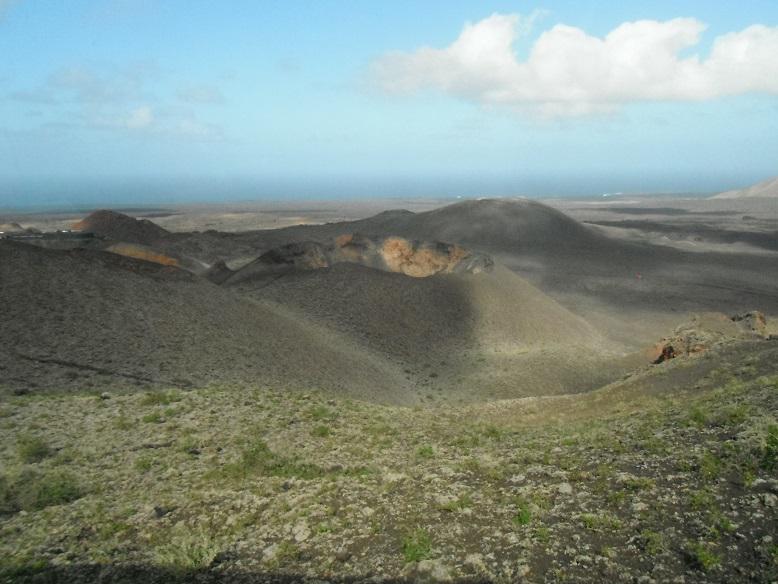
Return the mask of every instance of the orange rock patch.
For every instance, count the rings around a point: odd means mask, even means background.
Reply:
[[[380,253],[386,265],[390,271],[399,272],[412,277],[426,277],[443,272],[451,272],[454,268],[468,253],[457,245],[448,246],[447,253],[440,250],[427,247],[414,247],[412,243],[402,238],[396,237],[389,237],[383,243]]]
[[[178,267],[180,262],[176,259],[165,255],[144,247],[136,245],[119,243],[108,247],[107,251],[120,255],[168,266],[173,266]]]

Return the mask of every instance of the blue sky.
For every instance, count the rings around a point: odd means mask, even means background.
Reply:
[[[720,191],[778,175],[778,65],[773,64],[778,30],[778,3],[773,1],[711,2],[588,2],[340,1],[0,0],[0,205],[5,206],[54,202],[162,202],[188,199],[442,195],[574,195],[621,191]],[[642,20],[656,21],[655,26],[629,25]]]

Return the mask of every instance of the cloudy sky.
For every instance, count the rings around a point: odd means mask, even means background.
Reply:
[[[774,0],[618,2],[550,1],[544,3],[437,0],[348,1],[64,0],[0,0],[0,203],[107,200],[158,201],[192,198],[219,198],[518,194],[574,195],[621,191],[721,191],[778,175],[778,5]]]

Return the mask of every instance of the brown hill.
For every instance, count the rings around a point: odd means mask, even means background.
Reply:
[[[109,210],[100,210],[92,213],[82,220],[72,225],[74,229],[92,233],[116,241],[146,245],[152,245],[169,235],[168,231],[146,219],[137,219],[121,213]]]

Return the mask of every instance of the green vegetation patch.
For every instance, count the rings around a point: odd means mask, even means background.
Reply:
[[[17,440],[17,452],[22,462],[27,464],[40,462],[54,454],[54,450],[41,437],[32,435],[22,435]]]
[[[224,467],[224,474],[230,478],[245,479],[255,475],[273,476],[291,478],[313,479],[325,475],[324,470],[313,464],[302,462],[294,458],[285,457],[272,452],[264,440],[257,439],[243,451],[239,460]]]
[[[417,528],[404,537],[402,543],[402,551],[403,557],[406,563],[418,562],[427,558],[431,555],[432,544],[431,539],[427,531],[422,528]]]
[[[66,504],[82,497],[85,493],[79,482],[73,474],[60,470],[43,473],[26,468],[15,480],[10,480],[6,477],[0,477],[0,513],[14,513],[21,510],[34,511],[55,505]]]

